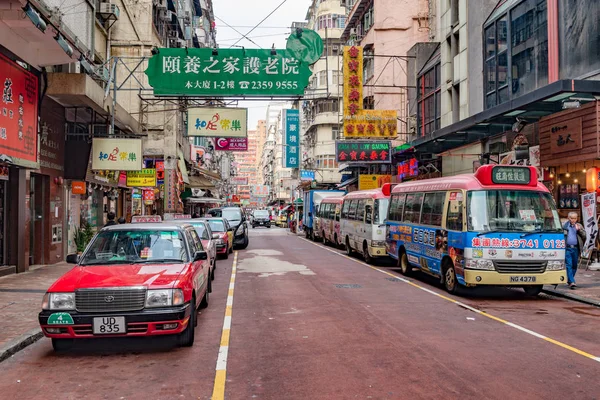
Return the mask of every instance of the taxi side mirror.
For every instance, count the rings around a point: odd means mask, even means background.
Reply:
[[[80,258],[78,254],[68,254],[66,258],[66,262],[69,264],[76,264],[79,262],[79,258]]]
[[[197,251],[194,256],[194,261],[198,261],[207,260],[208,258],[207,252],[203,251]]]

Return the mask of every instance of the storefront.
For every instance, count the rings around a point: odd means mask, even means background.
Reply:
[[[569,212],[574,211],[580,214],[581,207],[580,200],[580,194],[586,192],[595,192],[598,188],[598,171],[600,171],[600,134],[598,126],[600,119],[600,102],[595,101],[572,110],[566,110],[540,119],[539,124],[541,167],[542,165],[545,183],[553,193],[561,218],[566,218]]]
[[[45,204],[38,201],[36,197],[31,201],[31,195],[41,196],[43,192],[35,179],[33,188],[30,187],[30,169],[38,169],[38,101],[39,85],[37,72],[16,62],[16,58],[0,51],[0,81],[2,85],[2,96],[0,104],[0,258],[0,275],[8,273],[25,272],[31,264],[30,236],[32,215],[36,215],[35,204]]]

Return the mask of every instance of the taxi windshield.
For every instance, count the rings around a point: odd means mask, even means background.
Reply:
[[[225,230],[225,226],[223,221],[219,220],[210,220],[208,221],[212,231],[217,232],[224,232]]]
[[[488,191],[474,191],[468,192],[467,208],[468,216],[468,230],[479,232],[496,231],[519,232],[561,232],[560,220],[553,199],[549,193],[530,191],[508,190],[490,190]]]
[[[134,230],[103,231],[94,238],[92,244],[80,263],[81,266],[104,265],[130,263],[173,262],[185,262],[189,260],[182,234],[178,231]]]
[[[265,210],[258,210],[253,212],[255,213],[253,214],[255,218],[268,218],[269,216],[269,212]]]

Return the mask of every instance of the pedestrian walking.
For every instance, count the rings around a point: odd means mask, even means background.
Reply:
[[[117,225],[117,223],[115,220],[116,216],[114,212],[109,212],[107,215],[108,222],[105,224],[105,228],[107,226]]]
[[[563,226],[565,237],[566,246],[565,255],[565,259],[567,275],[567,283],[573,291],[577,286],[575,282],[575,276],[581,251],[583,251],[586,240],[586,233],[584,227],[577,222],[578,218],[578,214],[575,212],[569,212],[568,216],[568,220]]]

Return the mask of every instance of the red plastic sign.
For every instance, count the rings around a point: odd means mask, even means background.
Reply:
[[[0,153],[32,163],[37,163],[37,149],[38,93],[38,80],[36,76],[8,58],[0,55]]]

